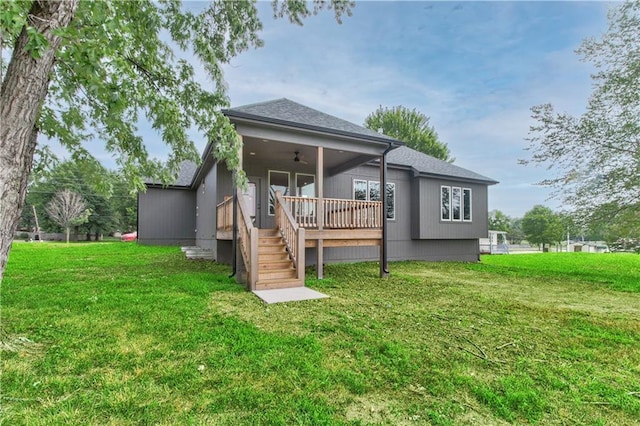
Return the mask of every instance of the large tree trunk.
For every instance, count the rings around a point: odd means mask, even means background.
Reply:
[[[78,0],[35,0],[29,13],[28,24],[44,35],[50,45],[37,60],[26,48],[29,38],[25,27],[16,41],[0,92],[0,282],[1,284],[13,238],[24,204],[27,182],[31,169],[37,138],[36,120],[41,106],[47,92],[50,76],[55,60],[55,55],[62,38],[54,35],[54,31],[69,24],[77,8]]]

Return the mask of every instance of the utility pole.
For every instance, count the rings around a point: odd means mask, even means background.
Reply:
[[[36,226],[35,232],[37,236],[37,240],[40,241],[42,241],[40,234],[40,230],[39,225],[37,213],[35,206],[36,205],[32,205]]]

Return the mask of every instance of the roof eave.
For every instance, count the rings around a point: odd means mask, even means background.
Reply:
[[[221,111],[226,117],[256,122],[315,132],[332,135],[358,139],[387,145],[391,144],[397,147],[404,145],[404,143],[396,139],[385,137],[376,137],[372,135],[366,135],[318,126],[311,125],[284,120],[267,117],[226,109]]]

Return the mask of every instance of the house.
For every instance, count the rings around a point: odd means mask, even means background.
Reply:
[[[242,140],[241,161],[250,185],[244,190],[234,188],[232,174],[223,162],[217,162],[212,153],[212,143],[206,147],[200,166],[185,162],[175,184],[168,187],[152,184],[138,198],[138,242],[144,244],[195,245],[211,251],[215,260],[232,264],[251,290],[304,285],[304,265],[316,265],[318,277],[323,277],[323,263],[380,260],[380,276],[388,274],[387,260],[444,260],[475,261],[479,259],[479,238],[486,236],[488,229],[488,186],[498,183],[489,178],[405,147],[400,141],[286,99],[279,99],[224,110]]]

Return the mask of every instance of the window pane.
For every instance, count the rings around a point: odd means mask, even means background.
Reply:
[[[461,189],[457,187],[452,187],[452,220],[461,220]]]
[[[315,197],[315,176],[306,174],[296,174],[296,195],[302,197]]]
[[[441,189],[441,220],[450,220],[451,216],[450,215],[450,187],[442,186]]]
[[[296,196],[304,198],[312,198],[316,196],[315,189],[315,175],[297,173],[296,176]],[[295,211],[292,212],[298,221],[299,222],[304,222],[315,221],[315,204],[309,201],[304,201],[296,203]]]
[[[367,181],[363,180],[353,180],[353,196],[354,200],[358,200],[365,201],[367,200]]]
[[[467,188],[463,189],[463,220],[466,221],[470,221],[472,220],[472,216],[471,193],[471,189]]]
[[[275,195],[276,191],[280,191],[284,196],[289,195],[289,173],[285,172],[269,171],[269,198],[268,215],[275,215]]]
[[[379,201],[381,200],[380,191],[380,183],[375,181],[369,181],[369,201]]]
[[[395,183],[387,183],[386,188],[386,194],[387,206],[386,204],[387,213],[386,215],[387,219],[395,219]]]

